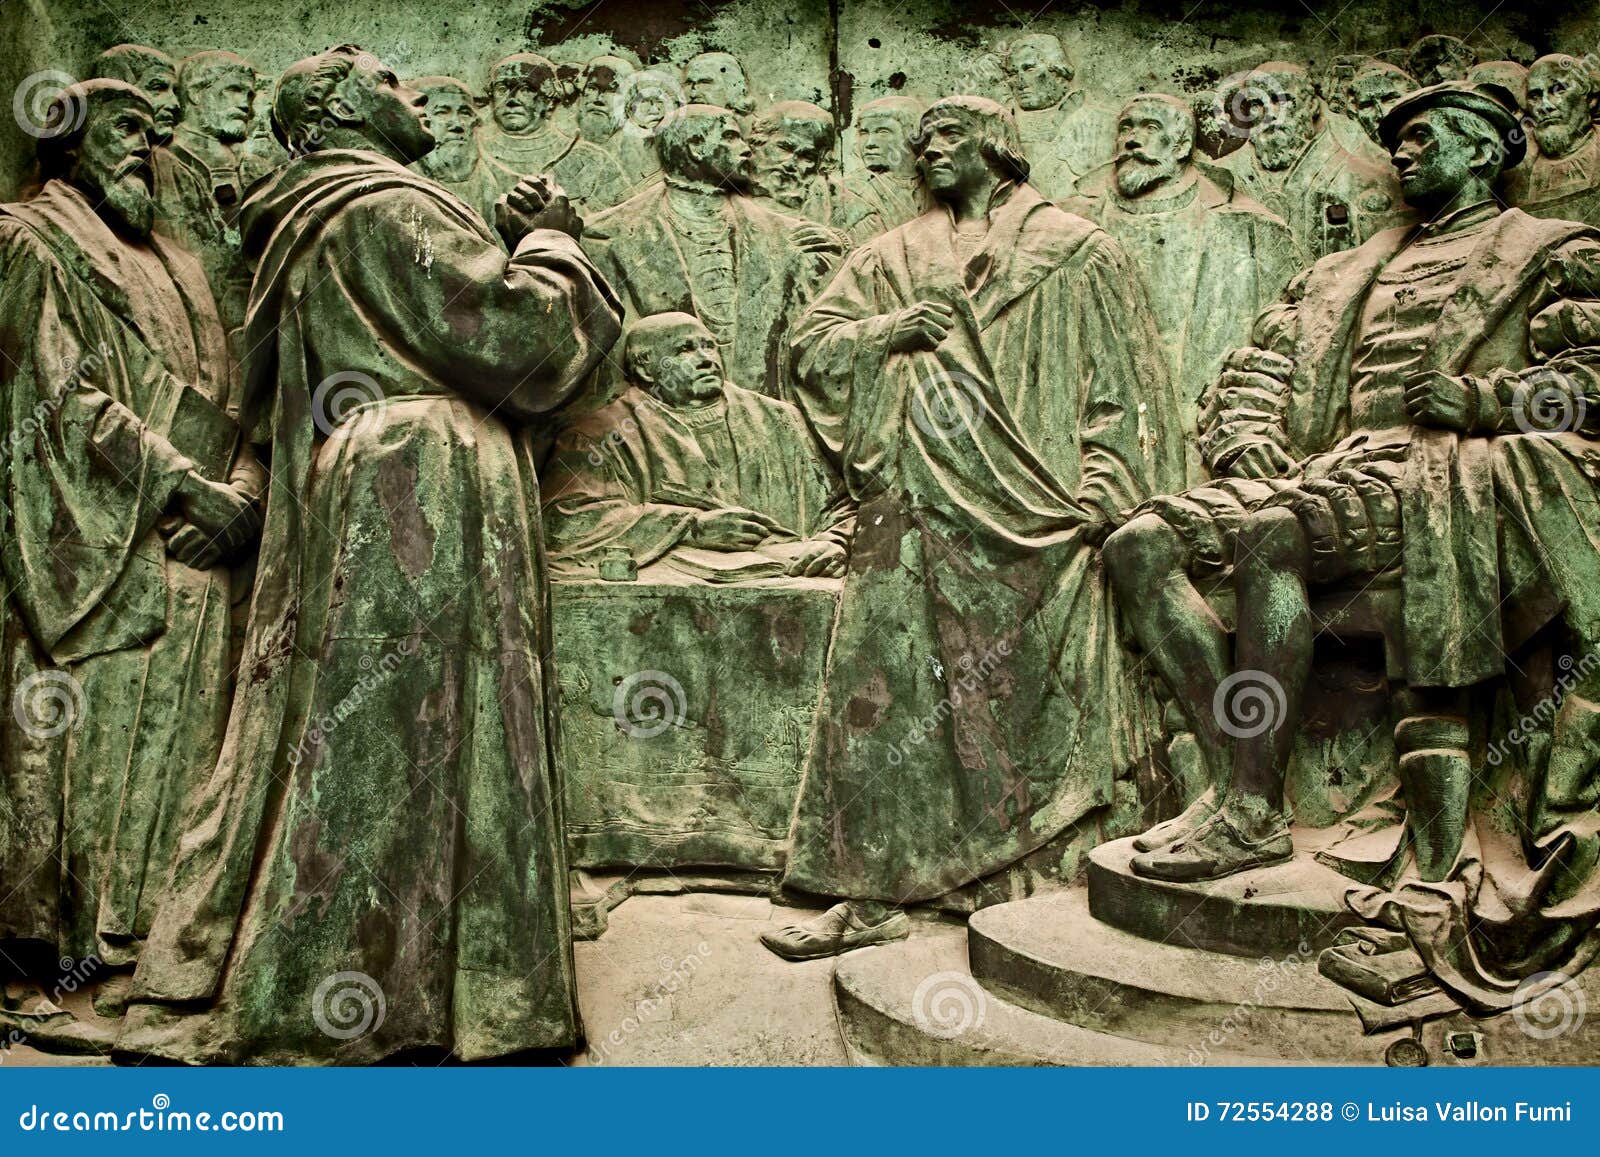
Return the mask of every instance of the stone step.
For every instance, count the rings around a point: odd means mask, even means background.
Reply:
[[[965,1066],[1168,1066],[1189,1063],[1185,1049],[1122,1038],[1046,1017],[1009,1002],[976,983],[967,967],[962,930],[919,928],[910,941],[851,952],[838,961],[833,981],[841,1028],[853,1062],[864,1065]],[[1207,1059],[1212,1064],[1260,1064],[1262,1060],[1219,1051]]]
[[[1331,834],[1295,829],[1296,858],[1287,863],[1201,884],[1174,884],[1135,876],[1128,864],[1135,853],[1130,839],[1106,843],[1091,851],[1088,875],[1089,909],[1098,920],[1146,940],[1253,958],[1268,956],[1280,959],[1287,951],[1310,957],[1331,944],[1341,929],[1361,923],[1342,900],[1355,882],[1314,861],[1311,856]]]
[[[1260,1063],[1380,1063],[1389,1037],[1368,1038],[1344,991],[1317,973],[1315,952],[1305,956],[1294,950],[1255,959],[1147,939],[1096,920],[1085,892],[1076,890],[990,907],[970,918],[968,947],[971,972],[991,993],[1028,1010],[1097,1032],[1135,1038],[1181,1051],[1191,1063],[1204,1063],[1218,1050],[1259,1058]]]

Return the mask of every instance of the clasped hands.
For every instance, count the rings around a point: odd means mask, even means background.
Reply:
[[[726,507],[696,512],[686,537],[687,544],[705,549],[721,551],[752,550],[773,537],[792,538],[777,522],[758,512],[742,507]],[[802,577],[836,577],[844,574],[845,550],[833,541],[814,539],[802,542],[788,562],[787,574]]]
[[[584,226],[583,218],[572,205],[564,189],[548,174],[538,174],[521,178],[511,190],[494,203],[494,225],[508,248],[514,251],[524,237],[537,229],[552,229],[565,233],[576,240],[581,238]]]
[[[261,520],[253,497],[236,485],[213,482],[190,470],[174,492],[174,508],[183,521],[165,538],[168,555],[183,564],[197,570],[207,570],[236,555],[256,539],[261,529]]]

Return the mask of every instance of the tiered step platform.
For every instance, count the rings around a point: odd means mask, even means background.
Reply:
[[[910,941],[851,953],[840,960],[835,975],[836,998],[846,1041],[858,1063],[937,1065],[1227,1065],[1382,1064],[1391,1045],[1417,1038],[1434,1065],[1597,1063],[1600,1059],[1600,978],[1586,974],[1577,1002],[1594,1011],[1594,1024],[1578,1020],[1557,1037],[1531,1037],[1510,1015],[1474,1022],[1440,996],[1415,1005],[1421,1026],[1396,1015],[1391,1028],[1368,1035],[1346,992],[1317,973],[1317,955],[1354,919],[1341,900],[1352,882],[1310,858],[1318,837],[1308,832],[1298,856],[1288,864],[1206,885],[1174,885],[1145,880],[1130,872],[1131,841],[1112,842],[1093,851],[1086,888],[994,906],[974,914],[967,929],[922,927]]]

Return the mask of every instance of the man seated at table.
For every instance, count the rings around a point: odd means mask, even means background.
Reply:
[[[646,317],[629,329],[623,361],[629,387],[619,398],[569,427],[558,441],[543,481],[545,521],[554,566],[570,574],[591,571],[608,551],[624,550],[640,568],[666,558],[675,569],[715,583],[774,576],[842,576],[855,513],[835,472],[824,461],[797,407],[726,381],[720,348],[709,330],[690,314],[669,311]]]

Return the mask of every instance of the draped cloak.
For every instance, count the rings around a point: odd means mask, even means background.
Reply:
[[[988,234],[966,261],[957,256],[951,216],[941,206],[857,250],[797,325],[793,346],[800,403],[842,470],[860,510],[817,723],[797,807],[786,884],[820,894],[901,902],[931,898],[1002,869],[1112,798],[1114,780],[1144,756],[1149,720],[1120,648],[1100,558],[1085,529],[1183,481],[1183,444],[1158,335],[1135,270],[1103,230],[1051,206],[1028,186],[1003,186],[990,208]],[[955,328],[933,352],[890,352],[891,313],[922,299],[946,302],[955,313]]]
[[[221,747],[229,691],[227,567],[198,571],[167,557],[161,531],[171,529],[170,496],[191,467],[225,482],[238,433],[226,414],[233,382],[223,330],[200,267],[190,255],[159,234],[134,244],[114,233],[79,190],[53,180],[29,203],[0,207],[0,279],[6,290],[0,337],[0,567],[5,589],[1,681],[7,715],[0,737],[0,938],[38,940],[70,958],[126,962],[149,927],[188,789],[204,781]],[[14,724],[11,709],[32,704],[44,735]]]
[[[573,1044],[577,1030],[549,651],[548,597],[527,431],[570,396],[619,334],[620,308],[577,245],[563,234],[537,229],[508,257],[478,215],[437,185],[369,152],[329,150],[294,161],[257,189],[242,214],[247,248],[259,258],[247,327],[253,351],[243,416],[270,453],[272,473],[260,567],[228,737],[214,776],[194,804],[133,995],[121,1048],[188,1061],[362,1063],[412,1048],[446,1048],[467,1059]],[[329,382],[357,391],[354,403],[327,398]],[[202,1012],[165,1006],[198,1001]]]

